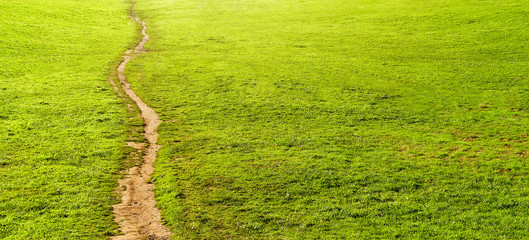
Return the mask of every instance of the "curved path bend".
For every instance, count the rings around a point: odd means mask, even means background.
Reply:
[[[156,204],[153,191],[154,185],[147,182],[154,170],[154,164],[158,150],[161,147],[157,143],[158,134],[156,129],[161,122],[157,113],[138,97],[134,91],[130,88],[130,84],[126,79],[125,73],[125,68],[128,62],[135,57],[145,52],[144,47],[145,43],[150,39],[146,32],[146,24],[137,17],[134,12],[134,6],[132,6],[130,17],[139,23],[142,27],[141,33],[143,36],[141,40],[135,48],[125,52],[123,56],[123,60],[117,68],[117,75],[122,89],[137,105],[141,111],[141,115],[144,121],[144,137],[148,142],[148,147],[144,148],[141,144],[136,146],[140,150],[144,151],[143,163],[139,166],[135,166],[129,169],[125,178],[118,180],[119,184],[119,189],[126,189],[122,191],[122,202],[113,206],[115,219],[120,227],[120,231],[125,235],[115,236],[111,238],[115,240],[154,239],[170,239],[171,233],[168,228],[161,223],[160,211],[156,208]],[[111,79],[111,82],[116,91],[118,87]],[[134,146],[134,144],[130,143],[128,144]]]

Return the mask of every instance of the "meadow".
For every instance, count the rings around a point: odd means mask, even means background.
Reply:
[[[159,129],[161,148],[152,180],[156,185],[156,196],[165,222],[175,232],[174,239],[372,239],[381,238],[430,239],[521,239],[529,237],[529,227],[526,223],[529,211],[529,173],[527,144],[529,121],[529,45],[529,5],[526,1],[452,0],[324,0],[256,0],[244,1],[230,0],[176,1],[142,0],[137,3],[137,14],[148,24],[151,41],[146,45],[147,53],[130,62],[127,73],[135,91],[160,114],[163,122]]]
[[[529,2],[518,0],[428,0],[292,0],[201,0],[137,0],[136,13],[147,23],[150,40],[145,47],[147,51],[127,64],[126,76],[139,96],[158,112],[163,122],[159,127],[161,148],[151,182],[156,184],[155,193],[164,222],[174,233],[173,239],[524,239],[529,237],[529,174],[527,141],[529,129]],[[134,150],[123,145],[127,141],[141,142],[141,120],[130,100],[119,98],[108,81],[123,52],[137,43],[139,26],[128,18],[130,2],[119,0],[72,1],[66,0],[4,0],[0,2],[0,218],[0,239],[103,239],[119,234],[112,215],[112,205],[120,201],[115,191],[121,170],[134,163]]]
[[[0,5],[0,101],[0,239],[105,239],[117,232],[117,226],[112,217],[112,204],[119,202],[115,190],[119,173],[125,163],[124,159],[130,149],[124,147],[130,128],[139,121],[128,113],[124,103],[113,90],[108,80],[112,65],[119,63],[121,54],[132,45],[137,37],[137,25],[128,18],[130,3],[116,0],[71,1],[66,0],[1,0]]]

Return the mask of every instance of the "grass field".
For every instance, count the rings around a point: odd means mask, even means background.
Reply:
[[[159,127],[161,148],[152,180],[156,185],[156,196],[166,224],[173,230],[175,239],[454,239],[529,239],[529,174],[527,141],[529,137],[529,2],[519,0],[433,0],[429,1],[413,0],[251,0],[247,1],[225,0],[138,0],[135,11],[149,25],[147,51],[126,65],[128,79],[139,96],[159,113],[164,123]],[[128,18],[130,2],[119,0],[70,1],[66,0],[0,0],[0,211],[0,239],[104,239],[117,233],[110,206],[119,201],[114,192],[119,171],[131,163],[124,160],[132,150],[123,146],[126,140],[139,141],[140,118],[126,107],[130,100],[120,100],[108,81],[123,52],[138,43],[138,26]]]
[[[113,91],[108,79],[111,64],[119,63],[121,53],[133,44],[138,26],[128,18],[130,3],[116,0],[70,1],[66,0],[1,0],[0,8],[0,103],[0,239],[103,239],[114,232],[117,226],[113,221],[111,205],[119,201],[113,193],[126,150],[123,146],[128,126],[126,107]]]
[[[402,238],[520,239],[529,237],[529,181],[528,177],[529,79],[529,5],[526,1],[440,0],[427,1],[405,0],[301,0],[297,1],[275,0],[236,1],[232,0],[176,1],[142,0],[137,5],[138,14],[148,23],[151,40],[146,46],[148,53],[131,62],[128,71],[133,87],[145,101],[159,112],[164,122],[160,128],[162,146],[154,179],[157,198],[165,220],[175,233],[175,239],[345,239]]]

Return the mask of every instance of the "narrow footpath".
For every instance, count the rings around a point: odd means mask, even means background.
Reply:
[[[113,206],[115,219],[120,226],[120,230],[124,235],[116,236],[112,237],[113,240],[158,239],[164,240],[170,238],[171,234],[168,228],[162,224],[159,210],[157,209],[153,191],[154,185],[147,182],[154,170],[154,164],[160,145],[157,144],[158,133],[157,128],[161,121],[157,113],[140,99],[132,89],[124,74],[127,63],[136,56],[145,52],[144,47],[145,43],[149,40],[149,36],[145,33],[147,28],[145,23],[135,16],[134,9],[132,5],[130,17],[139,23],[142,27],[141,33],[143,37],[137,46],[133,49],[126,51],[123,56],[124,59],[117,68],[117,75],[122,89],[137,105],[141,111],[141,115],[144,121],[144,137],[148,142],[148,147],[144,148],[140,143],[137,147],[144,152],[143,163],[139,166],[135,166],[129,169],[125,178],[119,180],[119,189],[123,189],[122,196],[122,202]],[[112,85],[119,93],[117,84],[111,80]],[[129,145],[135,145],[130,142]]]

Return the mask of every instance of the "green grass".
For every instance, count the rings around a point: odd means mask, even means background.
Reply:
[[[146,46],[148,53],[132,61],[128,71],[133,87],[146,102],[157,110],[164,121],[160,128],[162,145],[154,178],[157,199],[165,220],[175,233],[175,239],[328,239],[417,238],[520,239],[528,237],[529,190],[527,141],[529,124],[529,22],[529,3],[519,0],[491,1],[341,0],[267,0],[237,1],[233,0],[175,1],[143,0],[137,4],[138,13],[148,23],[151,40]]]
[[[113,192],[126,152],[124,145],[128,125],[126,109],[113,90],[108,81],[110,66],[119,62],[120,56],[133,42],[136,35],[137,25],[128,18],[130,3],[119,0],[77,1],[59,0],[1,0],[0,5],[0,47],[0,239],[103,239],[115,232],[117,226],[113,221],[111,205],[119,200]]]

